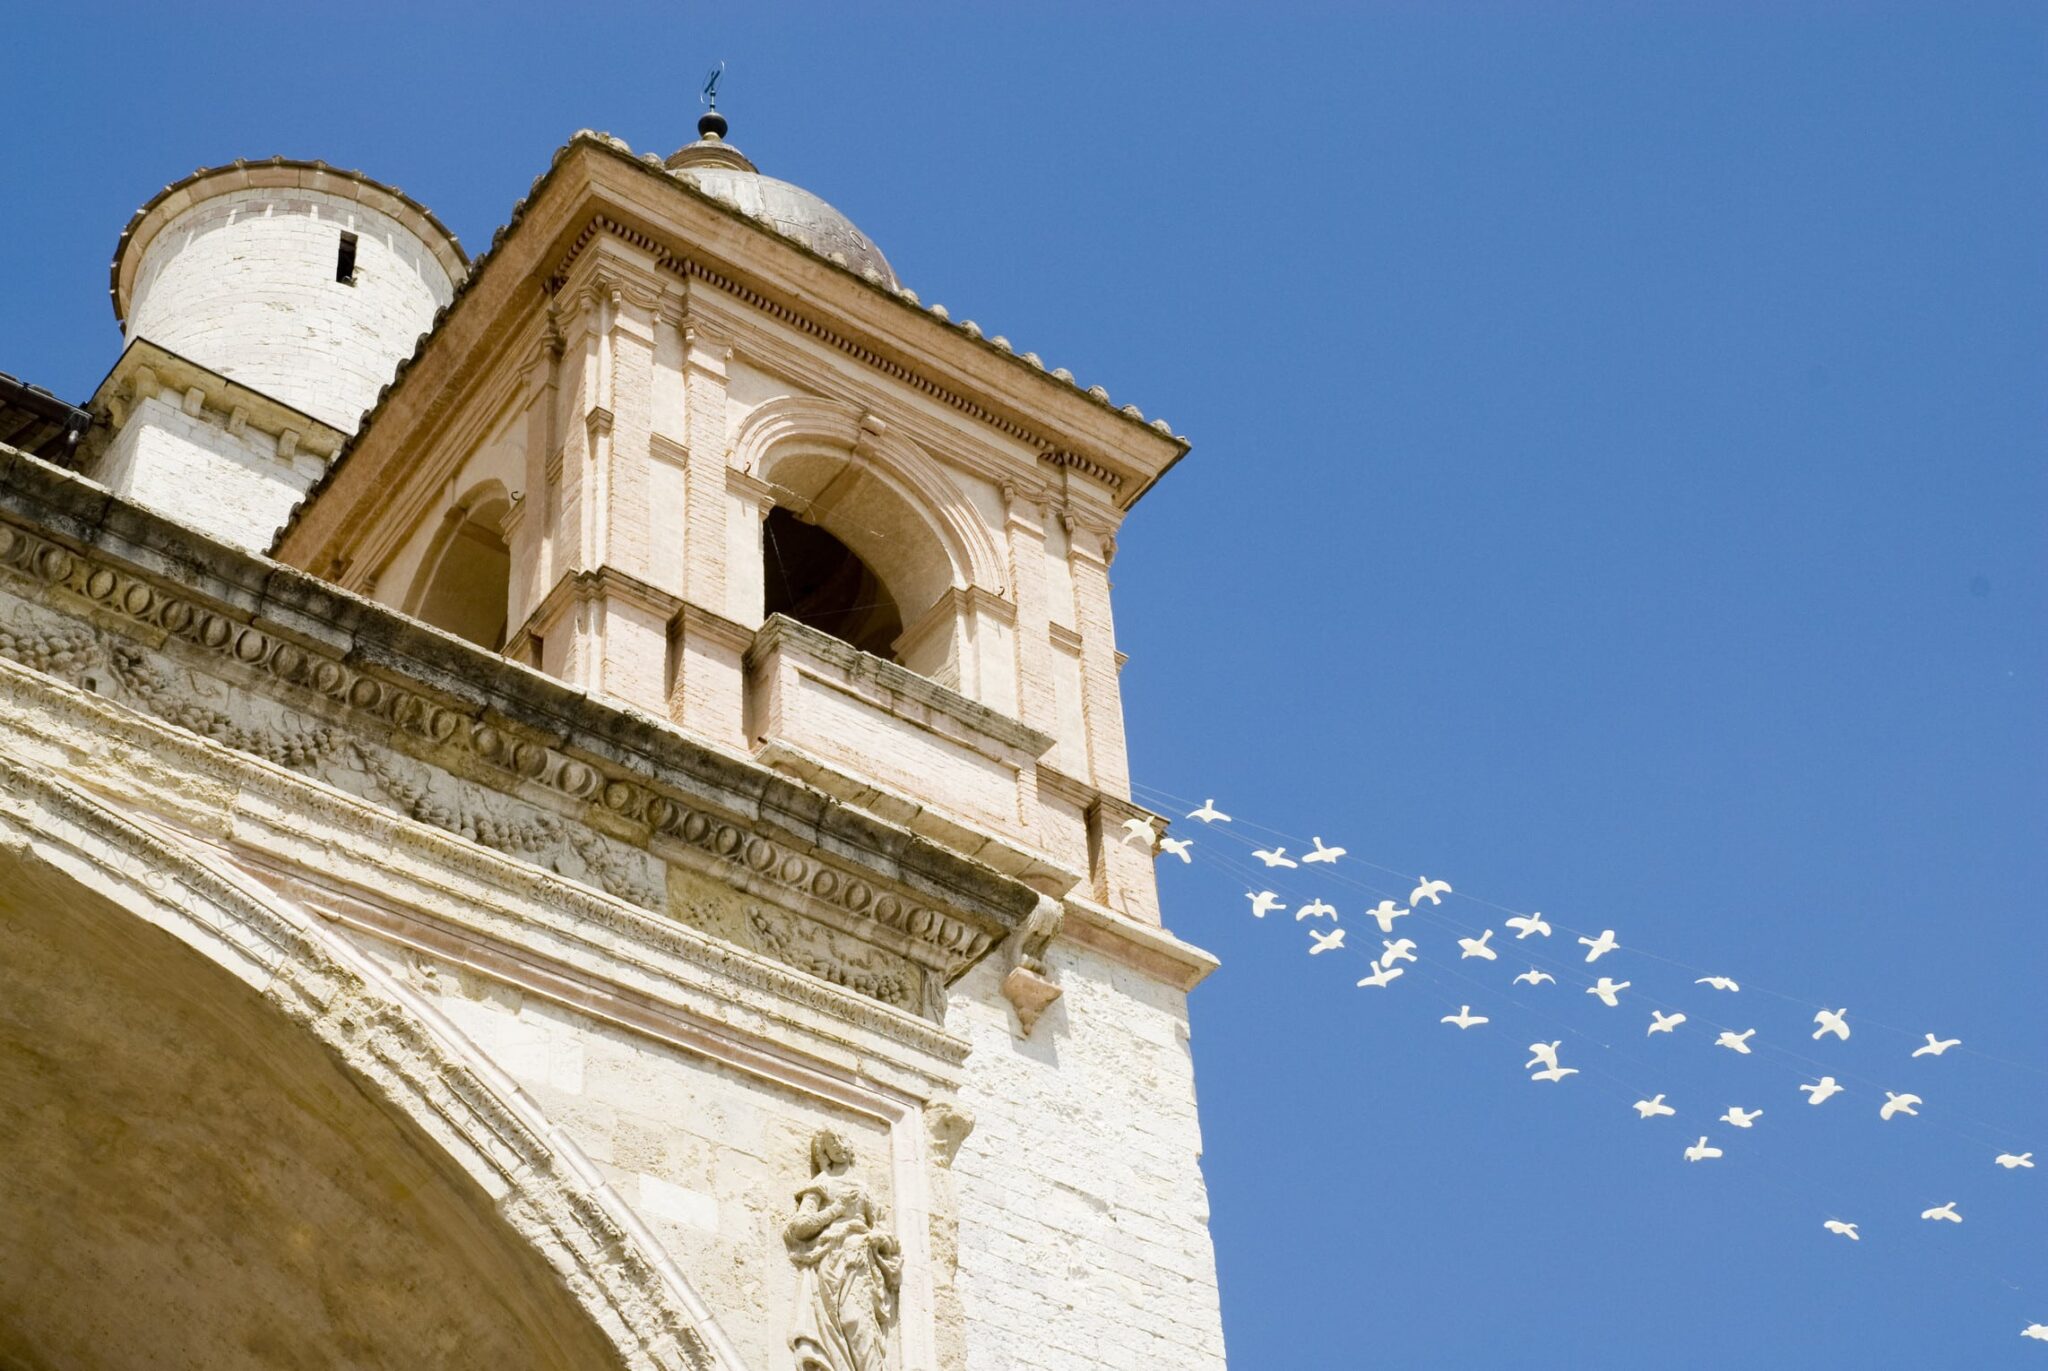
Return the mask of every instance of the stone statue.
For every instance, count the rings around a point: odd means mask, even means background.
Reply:
[[[797,1192],[798,1211],[783,1231],[791,1259],[799,1271],[795,1325],[789,1341],[798,1371],[884,1371],[887,1365],[887,1329],[894,1319],[902,1266],[899,1244],[885,1228],[886,1212],[850,1174],[855,1153],[841,1135],[829,1129],[817,1133],[811,1145],[811,1181]]]

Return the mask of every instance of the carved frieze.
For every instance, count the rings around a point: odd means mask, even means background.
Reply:
[[[774,899],[781,925],[773,939],[750,927],[741,942],[870,997],[936,1017],[941,988],[990,950],[1004,930],[878,884],[857,870],[785,843],[626,768],[555,746],[481,710],[441,699],[108,562],[85,555],[23,528],[0,521],[0,573],[27,583],[36,599],[16,598],[0,617],[0,654],[231,748],[312,775],[396,811],[650,908],[667,908],[660,864],[681,865]],[[799,933],[809,913],[828,911],[836,929]]]

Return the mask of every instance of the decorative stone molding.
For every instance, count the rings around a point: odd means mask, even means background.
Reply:
[[[865,868],[771,836],[751,814],[783,813],[800,822],[825,820],[830,803],[752,769],[746,806],[726,811],[704,804],[702,780],[683,786],[555,740],[532,723],[517,723],[474,679],[478,674],[531,700],[579,701],[594,721],[633,734],[655,724],[628,724],[632,716],[429,630],[418,630],[449,665],[443,689],[406,679],[400,659],[362,644],[320,642],[74,548],[11,522],[0,522],[0,574],[24,579],[40,597],[84,609],[124,649],[172,650],[225,681],[285,695],[291,709],[334,721],[350,740],[400,746],[440,769],[605,833],[660,860],[714,872],[795,912],[823,915],[839,930],[908,958],[943,984],[955,979],[1000,941],[1037,898],[1034,892],[933,849],[917,857],[925,876],[905,864],[918,840],[847,815],[881,861]],[[333,741],[319,736],[262,738],[206,702],[159,690],[130,693],[133,705],[236,749],[315,767],[333,757]],[[492,817],[397,780],[379,776],[375,790],[396,809],[517,856],[545,840],[538,818]],[[89,672],[91,648],[51,626],[7,627],[17,659]],[[589,870],[591,883],[642,899],[655,894],[643,880]],[[711,755],[671,733],[658,744],[674,756],[718,768]],[[129,507],[120,507],[170,546],[193,537]],[[13,491],[60,473],[18,456]],[[850,832],[831,846],[841,858],[861,852]],[[936,996],[922,987],[906,998],[931,1013]],[[933,878],[946,868],[974,884],[941,884]],[[233,562],[238,555],[194,541],[209,556]],[[565,870],[590,869],[568,848]],[[473,694],[466,700],[445,690],[459,681]],[[247,559],[235,564],[264,575],[261,565]]]
[[[1001,985],[1002,992],[1016,1013],[1023,1036],[1029,1038],[1041,1017],[1062,995],[1062,989],[1050,980],[1043,957],[1064,925],[1064,906],[1056,900],[1043,896],[1033,914],[1005,943],[1011,966]]]
[[[186,415],[215,423],[239,438],[251,429],[274,440],[279,461],[288,465],[301,455],[326,463],[339,451],[347,435],[313,417],[145,339],[131,342],[96,391],[88,407],[106,419],[108,428],[95,430],[92,442],[101,451],[142,402],[170,390],[177,393],[179,406]]]
[[[600,1177],[593,1163],[548,1122],[495,1065],[442,1034],[406,989],[303,913],[268,900],[41,770],[0,754],[0,843],[99,893],[247,982],[285,1017],[323,1042],[372,1100],[441,1142],[458,1165],[493,1199],[501,1219],[542,1257],[630,1369],[646,1371],[740,1371],[741,1361],[692,1287]]]
[[[776,455],[788,446],[808,440],[836,448],[861,461],[863,473],[888,485],[937,533],[952,562],[955,585],[977,586],[1001,595],[1006,583],[1006,558],[978,512],[941,465],[910,441],[889,431],[885,423],[856,405],[812,396],[790,395],[765,402],[748,415],[733,435],[729,464],[771,485]]]

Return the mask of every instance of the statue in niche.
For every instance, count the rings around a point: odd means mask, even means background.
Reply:
[[[797,1192],[798,1210],[783,1231],[789,1254],[799,1273],[795,1325],[789,1341],[798,1371],[883,1371],[887,1364],[887,1331],[894,1319],[902,1267],[899,1244],[885,1228],[886,1212],[850,1174],[855,1153],[842,1135],[828,1129],[815,1134],[811,1147],[811,1181]]]

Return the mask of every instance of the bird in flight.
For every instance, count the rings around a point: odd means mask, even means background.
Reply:
[[[1709,1145],[1707,1137],[1702,1135],[1697,1143],[1684,1149],[1684,1158],[1689,1162],[1696,1162],[1706,1159],[1719,1158],[1725,1155],[1721,1149]]]
[[[1755,1121],[1764,1112],[1760,1109],[1746,1111],[1737,1106],[1731,1106],[1719,1119],[1733,1126],[1746,1129],[1753,1127]]]
[[[2023,1154],[2000,1153],[1995,1159],[1995,1164],[2005,1169],[2010,1170],[2023,1168],[2031,1170],[2034,1166],[2031,1151]]]
[[[1956,1202],[1952,1201],[1942,1205],[1922,1211],[1920,1217],[1924,1220],[1946,1221],[1959,1224],[1964,1220],[1956,1210]]]
[[[1681,1012],[1675,1012],[1667,1016],[1660,1011],[1652,1010],[1652,1023],[1646,1031],[1646,1035],[1661,1033],[1673,1033],[1678,1026],[1686,1022],[1687,1016]]]
[[[1148,820],[1142,818],[1134,817],[1124,820],[1122,826],[1128,840],[1140,843],[1149,851],[1153,850],[1159,835]]]
[[[1567,1076],[1579,1073],[1577,1068],[1553,1067],[1548,1069],[1532,1073],[1531,1079],[1535,1081],[1560,1082]]]
[[[1418,960],[1415,950],[1416,945],[1413,939],[1405,937],[1397,940],[1383,940],[1383,961],[1388,965],[1393,965],[1400,961],[1414,962]]]
[[[1609,977],[1603,976],[1599,981],[1587,989],[1586,993],[1597,996],[1608,1007],[1618,1007],[1617,993],[1621,990],[1629,988],[1632,983],[1627,981],[1616,982]]]
[[[2048,1324],[2032,1323],[2022,1329],[2022,1337],[2048,1342]]]
[[[1158,850],[1177,857],[1185,864],[1191,864],[1189,853],[1192,844],[1191,840],[1162,836],[1158,842]]]
[[[1861,1241],[1855,1224],[1831,1219],[1824,1222],[1823,1226],[1827,1231],[1841,1235],[1853,1241]]]
[[[1960,1038],[1942,1040],[1929,1033],[1925,1035],[1925,1044],[1912,1052],[1912,1057],[1932,1056],[1937,1057],[1941,1056],[1950,1049],[1961,1044]]]
[[[1277,895],[1270,891],[1261,891],[1256,893],[1247,893],[1247,897],[1252,903],[1252,911],[1255,917],[1262,918],[1269,912],[1284,911],[1286,906],[1280,902]]]
[[[1478,939],[1460,938],[1458,942],[1461,949],[1461,959],[1478,957],[1488,960],[1496,960],[1498,954],[1487,945],[1494,930],[1488,928]]]
[[[1590,964],[1598,960],[1602,956],[1618,948],[1619,944],[1612,929],[1602,931],[1598,938],[1581,937],[1576,940],[1588,949],[1585,961]]]
[[[1561,1039],[1547,1043],[1532,1043],[1528,1049],[1533,1055],[1530,1061],[1525,1063],[1525,1069],[1541,1065],[1551,1068],[1558,1066],[1558,1050],[1561,1045]]]
[[[1341,927],[1326,931],[1312,928],[1309,931],[1313,944],[1309,950],[1309,956],[1317,955],[1330,950],[1343,948],[1346,930]]]
[[[1921,1097],[1911,1093],[1897,1094],[1886,1090],[1887,1102],[1879,1108],[1882,1121],[1889,1121],[1898,1114],[1903,1113],[1909,1116],[1917,1117],[1915,1106],[1925,1102]]]
[[[1826,1075],[1816,1084],[1798,1086],[1799,1091],[1809,1094],[1809,1104],[1818,1105],[1845,1089],[1830,1075]]]
[[[1288,858],[1284,847],[1276,847],[1272,849],[1255,849],[1252,855],[1262,861],[1267,868],[1297,868],[1298,864],[1294,859]]]
[[[1642,1119],[1646,1120],[1654,1117],[1675,1115],[1675,1109],[1664,1103],[1665,1096],[1662,1092],[1647,1100],[1640,1100],[1634,1103],[1633,1107]]]
[[[1411,909],[1397,907],[1391,900],[1383,899],[1377,906],[1367,912],[1367,916],[1378,921],[1379,931],[1384,934],[1391,934],[1393,930],[1393,919],[1409,916]]]
[[[1533,935],[1550,936],[1552,932],[1551,926],[1544,920],[1539,911],[1529,915],[1511,917],[1505,920],[1506,926],[1515,930],[1518,941]]]
[[[1722,976],[1709,976],[1696,979],[1695,984],[1702,984],[1718,991],[1738,992],[1741,988],[1733,979]]]
[[[1336,908],[1317,898],[1307,905],[1298,908],[1295,913],[1295,917],[1298,922],[1303,918],[1324,917],[1336,918],[1338,912]]]
[[[1326,846],[1320,836],[1315,836],[1312,841],[1314,846],[1312,851],[1303,855],[1301,859],[1302,863],[1324,863],[1333,864],[1342,856],[1346,854],[1347,849],[1340,846]]]
[[[1453,893],[1451,885],[1447,881],[1418,877],[1419,885],[1411,892],[1410,901],[1411,906],[1417,905],[1426,898],[1432,905],[1441,905],[1441,894]]]
[[[1372,974],[1355,982],[1358,987],[1370,986],[1384,989],[1393,980],[1405,974],[1401,968],[1384,966],[1376,960],[1371,963]]]
[[[1514,983],[1536,985],[1555,982],[1555,977],[1534,967],[1516,977]]]
[[[1745,1055],[1752,1053],[1747,1041],[1757,1032],[1753,1028],[1738,1034],[1730,1030],[1723,1030],[1716,1039],[1716,1044]]]
[[[1846,1022],[1846,1008],[1839,1010],[1829,1010],[1823,1007],[1814,1017],[1814,1022],[1819,1025],[1811,1035],[1813,1039],[1817,1040],[1831,1033],[1841,1040],[1846,1041],[1850,1036],[1850,1030]]]
[[[1487,1017],[1471,1015],[1469,1005],[1462,1005],[1457,1015],[1443,1016],[1439,1022],[1457,1025],[1461,1030],[1490,1022]]]
[[[1205,799],[1202,807],[1190,813],[1187,817],[1200,820],[1206,824],[1231,821],[1231,816],[1215,808],[1213,799]]]

